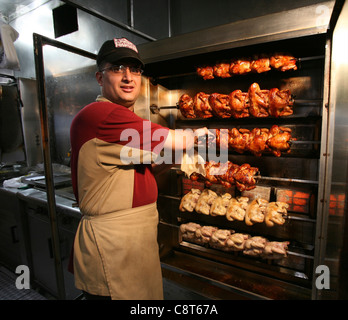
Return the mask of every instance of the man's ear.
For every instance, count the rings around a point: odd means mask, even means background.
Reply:
[[[96,79],[99,85],[101,86],[103,85],[103,81],[102,72],[98,71],[97,71],[95,75],[96,77]]]

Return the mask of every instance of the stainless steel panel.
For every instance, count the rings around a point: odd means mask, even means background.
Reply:
[[[43,161],[42,156],[41,143],[40,120],[38,103],[37,94],[37,85],[36,80],[32,79],[19,78],[19,86],[21,99],[23,103],[22,115],[23,121],[23,128],[24,140],[27,158],[27,166],[34,166]]]
[[[149,43],[142,44],[138,46],[139,51],[146,64],[149,63],[182,57],[195,54],[209,52],[243,46],[309,35],[326,33],[335,1],[328,1],[320,4],[287,11],[244,20],[181,35]]]

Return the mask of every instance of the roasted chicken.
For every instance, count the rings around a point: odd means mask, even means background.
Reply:
[[[280,90],[277,88],[273,88],[269,90],[269,112],[271,116],[275,117],[284,116],[288,116],[293,114],[293,103],[294,103],[290,90]]]
[[[198,67],[197,70],[197,74],[205,80],[210,79],[214,79],[214,77],[228,78],[234,75],[238,75],[245,74],[252,72],[260,73],[267,72],[273,69],[281,71],[297,70],[297,59],[290,55],[281,53],[277,53],[273,55],[261,55],[252,59],[246,58],[242,58],[233,60],[230,64],[225,62],[221,63],[220,62],[210,66]]]
[[[267,57],[261,57],[252,61],[251,66],[251,72],[261,73],[266,72],[271,70],[270,63],[270,59]]]
[[[256,156],[260,156],[266,151],[267,151],[268,147],[267,143],[269,135],[269,130],[265,128],[259,129],[261,128],[254,128],[250,133],[248,146],[248,150]]]
[[[275,156],[280,157],[283,151],[284,152],[288,153],[291,151],[290,148],[290,144],[292,140],[297,140],[294,138],[292,138],[291,132],[291,128],[282,127],[276,126],[278,125],[273,125],[269,131],[269,135],[266,143],[268,148]]]
[[[180,211],[185,212],[183,211],[193,212],[197,204],[197,202],[201,194],[201,191],[198,189],[192,188],[186,195],[185,194],[181,200],[181,202],[179,208]]]
[[[203,67],[199,67],[196,69],[197,73],[201,78],[202,76],[204,80],[213,79],[214,79],[214,70],[212,66],[205,66]]]
[[[232,150],[237,152],[241,154],[249,150],[250,136],[250,131],[247,129],[242,129],[232,128],[229,132],[229,138],[228,145]]]
[[[229,161],[225,164],[217,163],[213,161],[210,161],[205,164],[206,176],[204,177],[206,186],[210,186],[213,184],[221,184],[228,188],[232,186],[232,185],[236,185],[237,189],[241,191],[248,190],[255,188],[256,181],[254,176],[258,172],[258,168],[252,167],[248,164],[236,165]],[[197,177],[193,174],[193,180],[197,180]]]
[[[179,107],[179,109],[184,117],[187,118],[196,118],[196,115],[194,109],[194,103],[192,97],[191,97],[187,94],[183,94],[180,98],[178,103]]]
[[[270,58],[270,64],[272,68],[282,71],[295,70],[297,70],[297,66],[296,65],[297,59],[294,57],[293,56],[280,53],[277,53]]]
[[[251,60],[247,59],[240,59],[233,61],[230,65],[230,70],[229,72],[234,75],[240,75],[249,73],[251,70]]]
[[[261,90],[259,85],[257,83],[253,83],[249,88],[248,92],[249,98],[249,107],[250,115],[257,118],[262,117],[268,117],[269,115],[269,90]]]
[[[214,115],[220,118],[230,118],[231,116],[231,109],[229,103],[229,96],[224,94],[214,93],[209,96],[209,103],[211,108]]]
[[[292,137],[292,129],[285,127],[281,127],[277,125],[273,125],[270,129],[266,128],[254,128],[250,131],[249,129],[241,128],[240,129],[234,128],[228,130],[228,134],[226,136],[226,129],[215,129],[216,137],[216,146],[221,149],[229,148],[229,150],[242,154],[246,152],[250,152],[256,156],[260,156],[264,153],[270,153],[278,157],[283,153],[290,153],[291,141],[295,141],[297,139]],[[223,134],[219,132],[223,130]]]
[[[253,83],[249,88],[247,93],[240,90],[235,90],[228,94],[213,93],[212,95],[201,92],[197,93],[191,101],[190,97],[185,94],[180,97],[178,104],[182,114],[187,118],[209,118],[215,116],[219,118],[243,118],[251,116],[257,118],[270,116],[275,117],[288,116],[293,114],[293,110],[294,100],[290,90],[286,89],[280,90],[278,88],[266,89],[261,89],[258,83]]]
[[[208,118],[213,117],[212,109],[209,103],[209,94],[207,94],[203,92],[198,92],[195,96],[193,100],[194,102],[194,111],[195,115],[199,118]]]
[[[229,94],[229,99],[231,112],[231,116],[234,118],[243,118],[248,117],[250,116],[249,111],[249,97],[248,93],[245,93],[240,90],[235,90]]]
[[[213,72],[214,76],[222,78],[227,78],[231,77],[230,70],[230,63],[222,62],[221,63],[217,63],[217,64],[213,66]]]

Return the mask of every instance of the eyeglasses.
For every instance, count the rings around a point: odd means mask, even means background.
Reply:
[[[100,70],[100,72],[107,70],[109,70],[116,74],[125,73],[127,68],[129,69],[130,73],[134,74],[132,75],[136,75],[140,76],[143,72],[143,70],[139,67],[130,66],[118,65],[114,65]]]

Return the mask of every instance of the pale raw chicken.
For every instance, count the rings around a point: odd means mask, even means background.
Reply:
[[[184,195],[181,201],[179,208],[180,211],[185,212],[183,211],[193,212],[195,208],[199,197],[200,197],[201,193],[202,192],[198,189],[192,188],[191,191]]]
[[[211,206],[210,210],[210,214],[213,216],[222,216],[226,215],[227,208],[232,197],[231,194],[227,193],[225,193],[214,200]]]
[[[201,225],[196,223],[190,222],[189,223],[183,224],[181,224],[179,229],[183,240],[192,241],[194,241],[196,237],[195,235],[196,231],[196,230],[201,228]]]
[[[250,236],[246,234],[238,233],[234,233],[229,236],[226,242],[226,244],[227,250],[236,251],[240,251],[244,250],[246,240],[249,239]]]
[[[287,214],[287,210],[289,206],[286,202],[270,202],[267,207],[265,215],[265,221],[266,225],[270,227],[274,226],[274,224],[282,225],[287,221],[283,218],[288,215]]]
[[[265,247],[267,242],[268,242],[267,239],[264,238],[260,236],[255,236],[246,240],[244,246],[245,244],[245,250],[244,248],[243,254],[250,256],[255,256],[253,257],[261,256]]]
[[[212,248],[221,249],[223,249],[222,250],[226,248],[226,242],[228,238],[231,234],[231,230],[219,229],[213,233],[209,243]]]
[[[203,226],[195,231],[195,242],[198,244],[207,244],[209,243],[213,233],[218,229],[217,227],[209,226]]]
[[[267,207],[268,203],[268,201],[263,199],[257,198],[258,199],[254,199],[248,207],[246,211],[245,218],[245,223],[250,226],[254,224],[255,223],[262,223],[264,220]]]
[[[227,209],[226,216],[227,220],[232,221],[234,220],[243,221],[245,217],[246,211],[247,207],[248,209],[248,204],[249,198],[245,197],[239,197],[235,198],[232,198],[229,204]]]
[[[204,189],[199,198],[198,199],[195,210],[198,214],[199,213],[206,215],[209,215],[210,213],[210,209],[213,202],[218,196],[215,192],[209,189]]]
[[[262,254],[262,258],[267,259],[281,259],[287,257],[287,253],[289,242],[287,241],[282,242],[270,241],[272,242],[267,242],[265,246]]]

